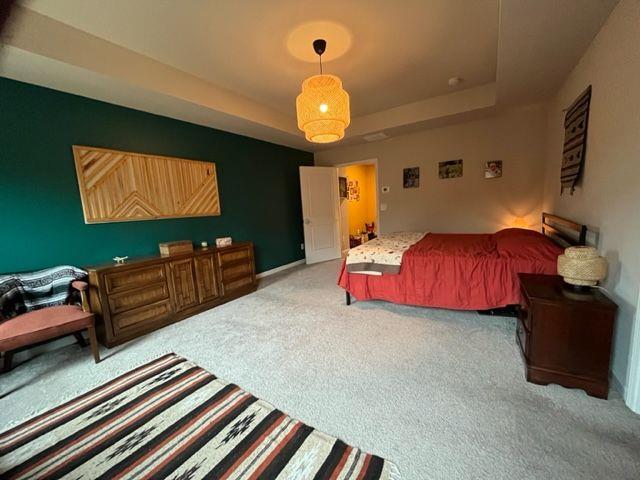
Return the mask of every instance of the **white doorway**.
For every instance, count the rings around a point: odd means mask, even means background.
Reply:
[[[300,178],[306,263],[311,264],[338,258],[345,255],[354,243],[367,241],[371,237],[376,236],[380,233],[379,214],[378,162],[376,158],[329,167],[300,167]]]
[[[340,232],[339,199],[338,169],[334,167],[300,167],[300,177],[306,264],[311,264],[341,257]]]

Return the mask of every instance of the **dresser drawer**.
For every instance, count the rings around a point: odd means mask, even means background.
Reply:
[[[115,335],[124,334],[130,331],[147,328],[157,328],[162,321],[170,316],[172,312],[171,303],[169,299],[147,305],[112,316],[112,322]]]
[[[113,293],[142,286],[160,282],[166,280],[164,264],[159,264],[151,266],[124,270],[105,274],[105,285],[108,293]]]
[[[249,262],[246,262],[224,267],[221,269],[223,281],[230,281],[243,276],[251,276],[253,273],[253,264]]]
[[[233,293],[234,290],[242,288],[252,284],[253,280],[252,276],[246,276],[237,279],[222,283],[224,288],[225,294],[229,293]]]
[[[108,296],[109,305],[112,313],[117,314],[138,307],[160,301],[169,297],[169,292],[167,283],[163,282],[148,286],[113,294]]]
[[[233,249],[226,251],[221,251],[217,253],[218,259],[218,263],[221,267],[240,261],[250,261],[251,257],[251,249],[248,247],[243,247],[241,248]]]

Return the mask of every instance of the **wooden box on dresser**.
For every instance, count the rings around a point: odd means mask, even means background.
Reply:
[[[525,364],[527,381],[543,385],[554,383],[567,387],[584,389],[589,395],[604,398],[608,397],[611,347],[617,305],[596,288],[585,292],[576,292],[564,283],[561,277],[553,275],[519,274],[524,303],[519,310],[516,338]]]
[[[256,287],[253,244],[249,242],[240,242],[227,247],[200,249],[193,252],[171,256],[157,256],[132,260],[122,264],[112,264],[88,268],[91,306],[96,318],[96,327],[100,341],[109,348],[207,309],[254,291]]]

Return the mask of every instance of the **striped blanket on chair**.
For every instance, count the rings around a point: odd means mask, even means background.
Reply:
[[[17,315],[42,308],[65,304],[71,298],[71,283],[75,280],[81,280],[86,278],[88,272],[72,266],[59,266],[33,272],[13,274],[0,275],[0,318],[9,319]]]

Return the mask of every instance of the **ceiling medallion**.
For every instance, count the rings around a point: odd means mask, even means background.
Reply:
[[[342,89],[342,81],[336,76],[322,74],[322,55],[326,48],[326,40],[318,39],[313,42],[314,51],[320,56],[320,74],[308,78],[302,82],[302,91],[298,96],[296,100],[297,121],[299,129],[305,132],[305,138],[309,141],[315,143],[329,143],[337,141],[343,138],[345,134],[345,130],[350,124],[349,94]]]

